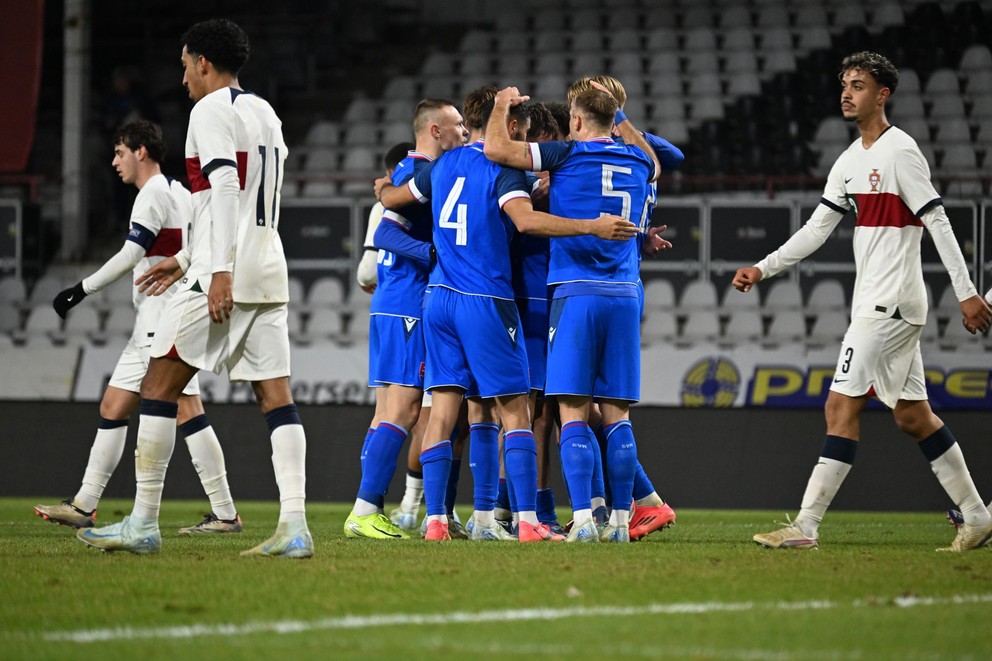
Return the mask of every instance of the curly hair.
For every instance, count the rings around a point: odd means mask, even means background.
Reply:
[[[549,137],[552,139],[557,139],[558,133],[558,124],[554,117],[544,103],[534,103],[529,105],[530,121],[530,126],[527,136],[527,141],[537,141]]]
[[[462,113],[465,119],[466,126],[471,130],[479,130],[485,127],[482,121],[482,109],[486,102],[490,101],[496,96],[498,89],[493,85],[484,85],[467,93],[463,100],[462,109]]]
[[[896,91],[899,76],[898,71],[889,59],[882,55],[871,51],[861,51],[845,57],[841,64],[837,79],[842,80],[847,71],[854,69],[868,72],[881,87],[887,87],[892,94]]]
[[[236,75],[248,60],[250,53],[250,45],[247,35],[240,26],[227,19],[211,19],[194,24],[181,37],[181,43],[192,56],[203,55],[217,70]]]
[[[121,126],[115,133],[113,137],[113,146],[124,145],[133,152],[144,146],[150,158],[158,163],[163,162],[167,149],[161,127],[157,124],[146,120],[137,120]]]

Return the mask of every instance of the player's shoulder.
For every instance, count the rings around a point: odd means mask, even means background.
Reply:
[[[922,158],[922,153],[916,140],[906,132],[897,126],[893,125],[884,131],[879,142],[887,147],[887,148],[899,153],[911,153]]]
[[[169,199],[171,194],[169,180],[164,174],[157,174],[146,181],[139,191],[135,199],[137,203],[151,203],[156,201]]]

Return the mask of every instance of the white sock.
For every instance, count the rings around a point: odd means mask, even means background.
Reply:
[[[536,526],[539,522],[537,518],[536,511],[522,511],[518,513],[519,518],[518,525],[520,520]]]
[[[580,527],[592,520],[592,510],[590,509],[573,510],[573,527]]]
[[[653,507],[660,507],[664,505],[664,500],[655,492],[653,492],[647,496],[636,501],[636,506]]]
[[[98,429],[91,450],[80,488],[73,500],[73,504],[80,509],[87,512],[95,510],[98,505],[108,481],[120,460],[125,446],[128,427],[125,425],[111,429]]]
[[[404,495],[400,507],[405,512],[418,512],[420,507],[423,496],[423,479],[414,477],[408,474],[406,476],[406,486]]]
[[[157,523],[165,476],[175,443],[176,429],[176,418],[153,415],[140,415],[135,456],[136,494],[132,516]]]
[[[379,511],[378,506],[374,504],[359,498],[355,502],[352,512],[355,516],[365,516],[377,513]]]
[[[616,527],[629,527],[629,517],[630,513],[629,510],[622,510],[614,508],[611,513],[609,521],[609,525]]]
[[[606,503],[605,498],[599,497],[591,497],[591,508],[593,512],[601,507],[605,507]]]
[[[186,442],[192,461],[205,492],[211,504],[212,511],[219,519],[232,520],[237,516],[228,482],[223,451],[212,426],[207,427],[186,436]]]
[[[287,424],[276,427],[271,433],[271,442],[273,450],[272,459],[276,480],[280,494],[280,522],[305,520],[305,471],[306,439],[303,426],[299,424]]]
[[[439,515],[430,515],[426,518],[428,518],[428,522],[435,521],[440,521],[443,523],[448,524],[448,519],[446,514],[441,514]]]
[[[492,510],[483,511],[475,510],[473,515],[475,520],[475,524],[484,528],[489,528],[495,525],[495,520],[494,511]]]
[[[951,499],[958,507],[961,512],[965,522],[970,525],[981,525],[992,521],[992,516],[981,499],[971,477],[961,450],[959,444],[955,443],[929,464],[943,488]]]
[[[852,467],[849,463],[821,456],[814,468],[809,479],[806,490],[803,496],[800,512],[795,521],[808,536],[817,536],[818,528],[826,511]]]

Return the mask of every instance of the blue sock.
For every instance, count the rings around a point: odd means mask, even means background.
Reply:
[[[495,507],[500,509],[511,510],[511,506],[507,481],[505,478],[498,478],[498,484],[496,502]]]
[[[443,441],[421,453],[420,457],[424,478],[424,497],[428,515],[445,515],[445,498],[448,480],[452,459],[451,441]]]
[[[362,472],[364,473],[365,469],[365,464],[368,450],[368,446],[371,439],[375,432],[376,428],[369,427],[361,449],[360,461],[361,465]]]
[[[516,500],[517,511],[524,512],[536,512],[537,469],[536,458],[536,445],[532,430],[526,429],[506,431],[504,442],[507,479],[511,486],[513,494]]]
[[[629,510],[632,499],[633,486],[637,461],[637,450],[630,420],[622,420],[606,428],[605,432],[608,440],[608,455],[607,468],[610,478],[614,509]]]
[[[491,423],[477,423],[470,426],[470,437],[469,458],[474,484],[474,506],[477,511],[490,511],[496,506],[499,480],[499,458],[498,425]]]
[[[648,496],[656,491],[639,461],[636,462],[635,472],[632,495],[634,500],[639,500]]]
[[[518,503],[515,493],[513,483],[508,477],[506,480],[507,492],[507,496],[509,504],[509,509],[512,514],[516,514],[519,512]],[[504,455],[504,465],[505,463],[505,453]],[[505,452],[505,445],[504,450]]]
[[[460,475],[461,458],[453,456],[449,472],[445,496],[445,508],[448,515],[452,515],[457,492],[457,488]]]
[[[384,500],[384,496],[394,474],[399,454],[407,435],[406,430],[389,422],[381,422],[368,442],[361,481],[357,497],[382,508]]]
[[[557,522],[557,516],[555,510],[555,503],[553,490],[549,488],[544,488],[537,491],[537,512],[538,520],[543,523],[552,523]]]
[[[591,509],[592,479],[594,463],[593,449],[588,432],[588,425],[581,421],[572,421],[564,425],[561,430],[560,449],[561,462],[572,503],[573,510]]]
[[[608,486],[608,481],[607,477],[604,473],[604,460],[606,444],[606,438],[604,428],[601,423],[594,431],[590,428],[589,435],[595,442],[593,455],[594,463],[592,482],[592,497],[601,497],[605,500],[607,507],[611,506],[611,496]]]

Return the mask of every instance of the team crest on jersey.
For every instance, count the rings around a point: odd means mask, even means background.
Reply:
[[[413,331],[416,327],[419,319],[414,318],[410,317],[404,317],[403,320],[404,324],[405,336],[408,341]]]
[[[881,177],[877,169],[873,168],[871,173],[868,177],[868,181],[871,187],[871,191],[870,192],[874,193],[878,192],[878,186],[880,182]]]

